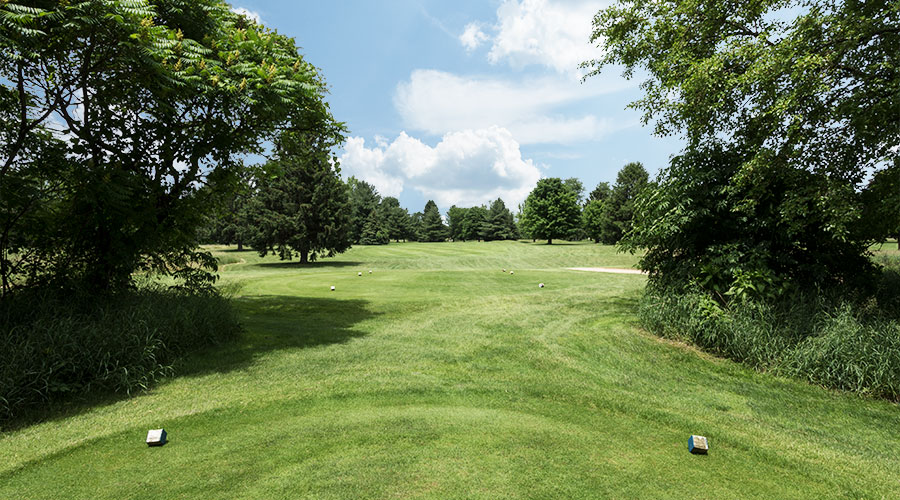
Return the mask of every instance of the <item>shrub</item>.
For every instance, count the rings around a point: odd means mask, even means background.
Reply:
[[[900,322],[897,317],[897,288],[889,285],[894,284],[898,276],[892,271],[885,271],[878,296],[863,302],[846,302],[825,294],[810,296],[795,295],[791,300],[784,300],[776,304],[748,300],[734,301],[725,306],[701,292],[674,293],[651,287],[641,302],[639,313],[642,324],[651,331],[662,336],[691,342],[712,352],[749,365],[754,368],[797,377],[828,387],[900,401]]]
[[[786,356],[783,365],[785,371],[813,382],[840,389],[897,400],[900,395],[900,325],[895,321],[875,320],[864,324],[849,307],[845,306],[828,317],[816,334],[806,339]]]
[[[172,363],[180,356],[199,347],[217,343],[234,335],[241,329],[228,299],[216,292],[197,294],[155,285],[148,286],[99,298],[85,293],[66,294],[46,291],[29,291],[6,297],[0,304],[0,420],[14,417],[29,408],[68,396],[99,390],[128,394],[147,388],[154,382],[173,373]]]

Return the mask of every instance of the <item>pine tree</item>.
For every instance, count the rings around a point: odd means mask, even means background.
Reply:
[[[377,210],[372,210],[367,218],[362,230],[359,243],[366,245],[381,245],[389,243],[388,233],[383,226],[382,221],[378,214]]]
[[[463,234],[463,226],[466,215],[469,209],[458,207],[454,205],[448,210],[448,221],[450,238],[455,241],[465,241],[466,239]]]
[[[491,205],[488,216],[488,228],[486,234],[486,240],[501,240],[514,239],[517,235],[516,227],[511,213],[507,208],[502,199],[498,198]]]
[[[446,240],[448,236],[448,230],[442,219],[438,208],[433,200],[429,200],[426,204],[424,211],[422,222],[422,241],[433,242],[437,242]]]
[[[488,240],[491,228],[488,209],[482,205],[468,209],[464,223],[464,233],[468,239],[477,240]]]
[[[631,228],[634,215],[634,204],[637,197],[649,184],[649,174],[640,162],[633,162],[627,164],[619,171],[616,182],[603,204],[599,220],[600,231],[599,236],[600,241],[606,244],[616,244]]]
[[[302,264],[316,260],[319,255],[332,256],[350,247],[349,233],[350,209],[346,186],[339,177],[339,169],[336,159],[330,157],[330,142],[314,135],[302,133],[285,133],[277,140],[275,158],[264,167],[267,174],[259,177],[257,191],[248,204],[248,223],[253,228],[248,241],[263,257],[271,251],[283,260],[291,259],[296,252]]]
[[[412,231],[410,217],[407,210],[401,207],[397,198],[393,197],[386,197],[381,202],[378,209],[379,215],[382,225],[387,233],[389,238],[399,242],[402,239],[409,239]]]
[[[351,176],[347,181],[349,192],[351,210],[350,231],[350,238],[353,243],[360,243],[362,232],[372,210],[374,210],[378,207],[382,200],[375,187],[371,184]]]
[[[594,190],[589,194],[588,201],[603,201],[609,197],[611,192],[610,186],[608,182],[600,182]]]

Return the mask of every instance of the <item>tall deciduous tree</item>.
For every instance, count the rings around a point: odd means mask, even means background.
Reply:
[[[552,244],[553,239],[562,238],[568,235],[580,223],[580,211],[575,194],[558,178],[540,179],[525,201],[523,216],[523,225],[524,229],[532,238],[547,239],[548,244]]]
[[[148,270],[165,274],[186,272],[197,261],[214,262],[213,258],[196,252],[196,233],[210,201],[198,192],[203,184],[234,174],[242,168],[238,158],[248,153],[262,152],[262,144],[287,127],[340,135],[341,127],[332,120],[324,100],[325,87],[315,68],[303,60],[293,40],[237,14],[219,0],[88,0],[65,2],[0,2],[0,114],[6,148],[0,167],[0,192],[18,181],[12,179],[30,163],[29,143],[49,124],[62,122],[66,139],[65,161],[57,165],[67,189],[55,198],[17,207],[34,213],[54,206],[55,219],[44,221],[52,226],[53,238],[31,238],[32,248],[11,248],[9,240],[0,241],[0,258],[9,262],[11,254],[33,258],[26,276],[30,280],[45,277],[78,280],[100,290],[128,286],[135,270]],[[67,161],[78,166],[69,170]]]
[[[655,281],[716,283],[721,290],[740,277],[757,276],[762,283],[775,281],[813,288],[831,284],[860,282],[870,267],[864,256],[870,243],[883,238],[888,225],[866,223],[867,214],[879,213],[868,205],[888,202],[866,195],[865,178],[868,172],[900,170],[900,115],[897,111],[897,97],[900,93],[900,3],[884,0],[862,2],[833,0],[803,1],[720,2],[711,0],[658,2],[623,0],[595,16],[593,40],[605,42],[604,58],[585,64],[594,75],[610,64],[624,64],[626,77],[638,70],[647,75],[643,97],[633,104],[661,135],[683,133],[688,146],[660,176],[660,187],[644,197],[629,248],[647,248],[642,265]]]
[[[350,208],[346,186],[340,178],[337,159],[330,156],[331,141],[316,135],[290,132],[282,135],[276,146],[276,157],[265,168],[273,177],[262,177],[248,209],[248,218],[253,231],[249,242],[263,256],[270,252],[277,254],[282,260],[291,259],[296,252],[301,263],[315,261],[319,255],[332,256],[349,248],[351,243],[349,237]]]

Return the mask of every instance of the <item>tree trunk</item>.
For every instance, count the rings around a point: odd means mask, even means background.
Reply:
[[[302,250],[298,253],[300,253],[300,263],[303,264],[307,264],[308,262],[308,251],[304,250]]]
[[[548,239],[547,243],[548,245],[552,245],[552,239]]]
[[[237,251],[243,251],[243,244],[242,239],[238,238],[237,243]]]

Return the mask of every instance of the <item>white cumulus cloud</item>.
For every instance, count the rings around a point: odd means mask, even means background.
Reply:
[[[558,72],[573,75],[580,75],[578,67],[580,63],[599,57],[603,51],[590,43],[593,16],[609,3],[599,0],[565,1],[535,0],[505,0],[497,10],[496,34],[487,59],[494,64],[504,61],[517,68],[533,64],[542,65],[552,68]]]
[[[486,41],[490,39],[488,35],[483,32],[479,23],[472,22],[468,24],[465,28],[463,33],[459,36],[459,40],[468,51],[472,51]]]
[[[559,108],[606,93],[618,91],[634,85],[622,79],[597,78],[584,85],[558,75],[553,75],[521,81],[512,81],[499,78],[465,77],[434,70],[417,70],[412,72],[409,82],[400,82],[395,92],[394,105],[407,127],[436,135],[442,135],[456,130],[481,129],[497,126],[509,130],[520,144],[549,143],[571,143],[596,139],[627,124],[615,124],[587,113],[563,113]]]
[[[363,138],[353,137],[348,139],[340,159],[342,171],[373,184],[383,196],[398,196],[405,189],[414,189],[427,198],[434,199],[443,211],[452,205],[471,206],[486,203],[499,197],[512,207],[523,201],[542,174],[532,160],[522,158],[519,145],[508,130],[498,127],[490,127],[484,129],[459,131],[446,134],[438,144],[432,147],[403,132],[391,142],[367,147]]]
[[[259,24],[262,24],[262,22],[260,14],[256,12],[243,7],[232,7],[232,12],[242,15],[250,19]]]

